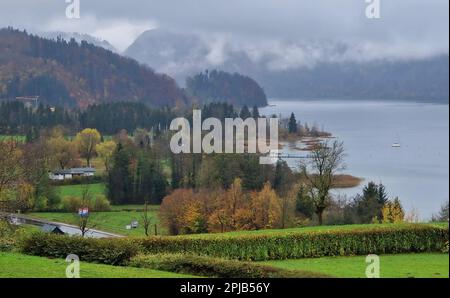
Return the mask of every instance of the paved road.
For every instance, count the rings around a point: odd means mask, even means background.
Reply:
[[[47,224],[58,226],[63,232],[69,235],[81,235],[81,232],[77,226],[71,225],[64,223],[54,222],[41,219],[20,214],[15,214],[0,212],[0,217],[7,218],[14,222],[18,224],[28,224],[40,227]],[[119,235],[94,229],[90,229],[85,235],[85,237],[98,238],[107,238],[124,237],[121,235]]]

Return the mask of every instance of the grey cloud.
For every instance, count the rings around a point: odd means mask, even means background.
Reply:
[[[251,57],[257,58],[266,55],[276,55],[272,62],[274,68],[321,59],[344,59],[409,58],[448,53],[448,0],[381,0],[381,20],[368,20],[364,14],[366,4],[365,0],[161,0],[135,0],[119,1],[81,0],[82,20],[74,21],[65,19],[64,12],[66,5],[64,0],[2,0],[0,4],[0,26],[10,25],[21,28],[62,31],[77,31],[94,35],[107,40],[120,49],[124,49],[144,30],[159,27],[185,33],[194,32],[205,36],[209,43],[210,52],[207,58],[212,63],[219,63],[225,59],[230,47],[245,49]],[[338,55],[329,55],[329,48],[333,48],[342,43],[348,46],[348,50]]]

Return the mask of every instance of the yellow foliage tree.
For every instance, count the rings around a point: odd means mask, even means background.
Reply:
[[[103,162],[105,166],[105,170],[108,171],[110,170],[112,156],[117,145],[114,141],[107,141],[97,144],[96,148],[96,152]]]
[[[21,176],[23,171],[21,160],[22,152],[19,147],[19,143],[14,140],[5,140],[0,142],[0,197],[3,191],[6,191],[11,188],[15,187]]]
[[[26,211],[32,209],[33,205],[34,197],[34,193],[35,189],[34,188],[31,184],[23,182],[18,186],[16,194],[15,202],[15,206],[17,210]]]
[[[264,229],[278,227],[281,219],[281,210],[280,201],[274,190],[271,188],[270,183],[266,183],[263,188],[260,192],[254,192],[251,197],[252,201],[253,221],[253,223],[256,229]]]
[[[79,152],[82,157],[86,158],[87,166],[91,168],[91,158],[95,155],[96,151],[96,146],[100,143],[101,139],[101,134],[95,129],[87,128],[77,134],[75,140],[78,147]]]
[[[399,199],[397,198],[392,202],[387,202],[383,207],[382,211],[383,219],[382,223],[400,223],[404,221],[405,214],[402,206]]]
[[[53,158],[56,162],[58,166],[62,169],[66,168],[67,166],[77,158],[77,147],[71,141],[67,140],[62,136],[56,136],[58,137],[53,137],[48,140],[47,143],[50,149]]]

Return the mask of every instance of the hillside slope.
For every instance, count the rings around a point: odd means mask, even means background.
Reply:
[[[175,81],[169,76],[155,73],[152,69],[141,65],[133,59],[123,57],[102,48],[83,42],[79,45],[74,39],[68,42],[62,39],[52,40],[42,38],[9,28],[0,30],[0,99],[12,99],[22,96],[40,96],[41,103],[71,107],[85,107],[90,104],[119,101],[138,101],[147,103],[153,106],[171,106],[182,105],[188,101],[182,90],[178,87]]]

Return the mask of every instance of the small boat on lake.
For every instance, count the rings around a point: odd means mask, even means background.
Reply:
[[[395,148],[400,148],[401,146],[401,144],[397,142],[396,142],[392,144],[392,147]]]

